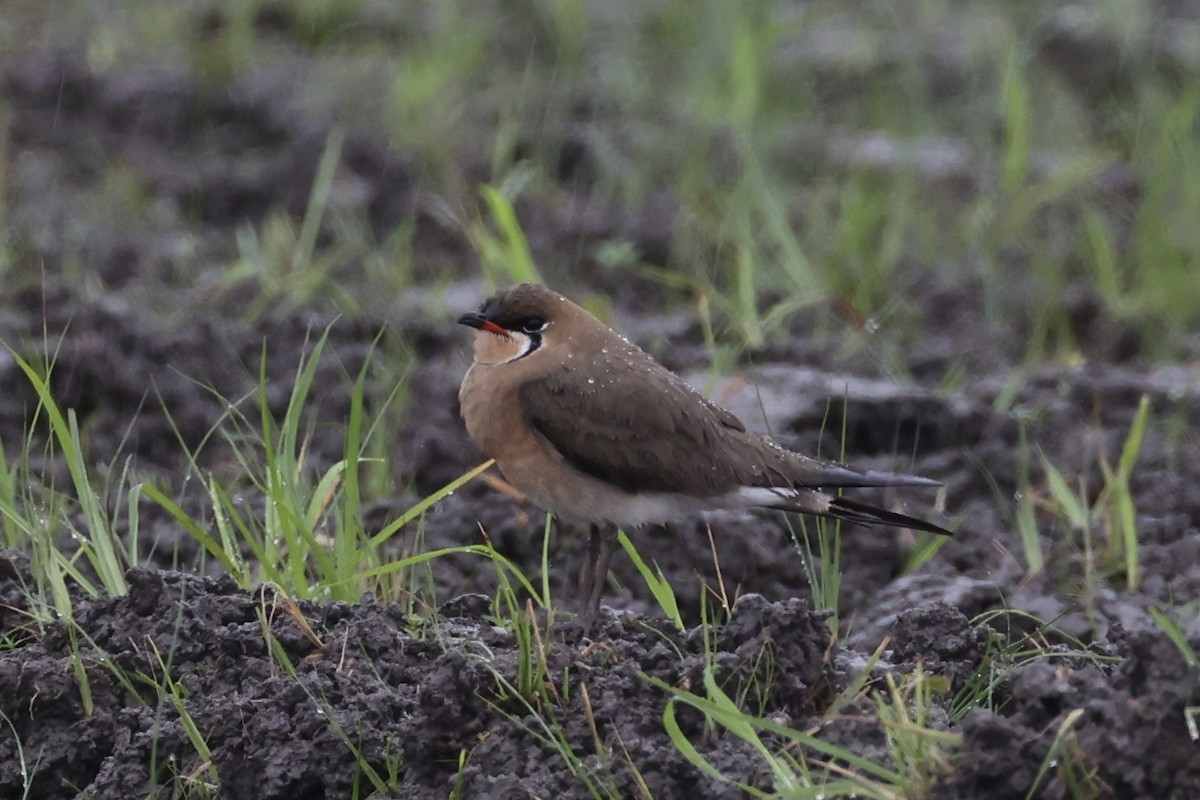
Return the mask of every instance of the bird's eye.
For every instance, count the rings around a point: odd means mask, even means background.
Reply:
[[[525,333],[530,334],[538,333],[545,330],[548,323],[543,318],[536,316],[530,316],[521,320],[520,325],[520,330]]]

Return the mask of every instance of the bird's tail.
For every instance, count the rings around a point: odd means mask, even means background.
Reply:
[[[914,517],[869,505],[856,500],[815,489],[747,488],[742,490],[741,497],[747,505],[763,506],[779,510],[835,518],[866,525],[890,525],[947,536],[952,535],[952,531],[930,522]]]
[[[826,515],[861,524],[873,525],[884,524],[947,536],[953,535],[952,531],[925,520],[875,507],[840,496],[831,498]]]

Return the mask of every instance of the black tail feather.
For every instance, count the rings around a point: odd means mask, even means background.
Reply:
[[[900,487],[941,487],[943,483],[937,480],[909,474],[872,470],[860,471],[845,465],[834,463],[821,463],[817,468],[810,468],[797,483],[797,488],[825,488]]]
[[[868,505],[848,498],[839,496],[831,499],[828,515],[849,521],[867,525],[878,524],[890,525],[947,536],[952,536],[953,532],[933,523],[913,517]]]

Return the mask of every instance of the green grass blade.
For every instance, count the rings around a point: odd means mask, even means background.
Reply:
[[[114,534],[101,509],[102,505],[90,481],[82,448],[81,439],[73,408],[64,415],[54,399],[48,381],[42,379],[33,366],[10,348],[9,352],[37,393],[41,409],[46,413],[53,434],[65,458],[80,507],[88,529],[80,535],[86,557],[90,560],[106,591],[114,595],[123,595],[129,590],[124,577],[124,569],[116,549]]]
[[[1158,608],[1150,605],[1148,612],[1158,625],[1177,648],[1191,668],[1200,668],[1200,660],[1189,642],[1186,634],[1174,621],[1169,618]]]
[[[242,574],[236,567],[233,561],[218,542],[205,530],[196,523],[184,510],[153,485],[143,484],[140,490],[142,494],[162,508],[194,538],[201,544],[207,552],[219,561],[229,574],[236,578]]]
[[[1043,570],[1045,565],[1045,559],[1042,547],[1040,533],[1037,525],[1034,501],[1027,488],[1021,492],[1018,502],[1015,521],[1028,572],[1033,573]]]
[[[834,759],[845,761],[864,775],[885,784],[898,786],[903,785],[903,775],[844,748],[825,742],[814,736],[762,718],[740,715],[737,721],[739,730],[751,729],[764,731],[781,737]],[[655,677],[640,673],[642,677],[674,697],[692,706],[702,713],[716,720],[725,720],[729,715],[728,709],[710,699],[701,697],[671,685]]]
[[[503,566],[530,596],[536,600],[541,599],[532,582],[518,566],[488,545],[464,545],[416,554],[369,569],[360,574],[361,578],[374,578],[386,575],[450,555],[459,554],[468,554],[481,556],[490,559]]]
[[[734,781],[715,768],[695,747],[683,732],[676,718],[675,705],[680,700],[673,698],[667,702],[663,712],[663,725],[669,738],[683,757],[706,776],[714,781],[733,784],[749,795],[761,798],[770,798],[774,795]]]
[[[385,542],[406,525],[418,518],[435,504],[488,469],[495,463],[494,459],[489,459],[455,479],[437,491],[418,502],[407,511],[372,537],[368,543],[371,548],[376,548]]]
[[[1148,427],[1150,404],[1149,396],[1143,395],[1140,399],[1133,423],[1122,449],[1115,482],[1115,501],[1122,546],[1124,553],[1127,584],[1130,589],[1136,589],[1140,583],[1140,551],[1134,505],[1129,482]]]
[[[1085,505],[1070,487],[1061,472],[1051,464],[1043,454],[1041,460],[1051,494],[1072,527],[1077,530],[1085,530],[1089,524],[1089,515]]]
[[[1128,479],[1131,475],[1142,446],[1148,423],[1150,407],[1150,399],[1148,395],[1143,395],[1140,399],[1130,431],[1123,446],[1118,466],[1118,474]]]
[[[301,272],[310,266],[320,228],[328,203],[345,136],[341,130],[335,129],[328,137],[319,161],[313,183],[298,239],[292,255],[291,268],[294,274]]]
[[[628,555],[643,578],[659,606],[667,617],[674,623],[679,630],[686,630],[680,613],[676,596],[673,589],[659,567],[655,565],[653,569],[644,561],[631,541],[623,530],[618,530],[618,540],[622,547]]]
[[[468,233],[485,266],[495,279],[498,274],[503,274],[508,282],[541,282],[527,239],[521,227],[511,202],[501,191],[485,184],[479,189],[490,214],[496,233],[480,222],[469,227]]]

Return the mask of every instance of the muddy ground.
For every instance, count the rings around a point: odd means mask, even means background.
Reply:
[[[1090,358],[1086,366],[1019,368],[1021,327],[989,328],[974,288],[916,272],[910,284],[928,297],[925,337],[904,347],[906,384],[884,373],[872,344],[840,351],[810,332],[810,311],[796,314],[791,340],[745,357],[714,393],[753,425],[765,415],[784,444],[811,451],[832,446],[821,425],[841,430],[841,398],[848,398],[845,449],[851,462],[945,479],[944,516],[958,532],[931,561],[905,572],[915,541],[902,531],[846,530],[840,640],[812,608],[800,558],[779,515],[722,515],[708,519],[733,616],[716,637],[717,676],[729,688],[750,685],[768,649],[773,673],[760,676],[761,715],[877,758],[887,745],[867,700],[856,700],[833,721],[816,722],[883,640],[888,642],[874,678],[925,669],[950,680],[933,725],[963,734],[928,797],[1024,797],[1060,733],[1070,747],[1041,777],[1038,797],[1070,797],[1072,774],[1089,787],[1075,796],[1200,798],[1200,746],[1187,733],[1184,708],[1200,703],[1200,678],[1146,612],[1200,597],[1199,378],[1195,370],[1141,360],[1137,341],[1083,288],[1073,289],[1074,321]],[[479,462],[457,418],[455,391],[466,361],[467,335],[451,323],[486,293],[465,235],[431,210],[411,161],[367,132],[348,130],[340,162],[343,212],[362,214],[377,241],[402,224],[412,225],[419,289],[380,300],[353,261],[335,276],[356,298],[362,313],[336,321],[327,286],[299,299],[219,275],[236,254],[235,233],[281,209],[300,219],[333,121],[304,114],[284,73],[250,75],[215,93],[185,71],[97,71],[69,50],[3,62],[8,270],[0,310],[0,340],[25,356],[54,351],[53,389],[60,405],[76,409],[93,465],[164,485],[200,514],[206,498],[184,479],[192,449],[202,470],[231,470],[228,452],[209,433],[225,403],[253,389],[265,340],[272,410],[282,415],[300,354],[331,324],[311,408],[313,469],[339,459],[352,379],[367,360],[414,355],[390,466],[401,494],[373,499],[377,525]],[[434,563],[440,613],[417,619],[388,602],[300,604],[320,643],[306,636],[270,588],[243,592],[212,568],[200,576],[170,569],[193,563],[198,548],[171,519],[145,506],[142,564],[130,570],[128,597],[74,598],[96,708],[87,715],[67,660],[71,640],[61,623],[38,633],[25,616],[33,576],[24,554],[0,553],[0,797],[144,797],[176,775],[219,781],[222,797],[335,798],[371,793],[351,749],[408,797],[584,797],[589,790],[541,735],[532,715],[499,687],[494,673],[516,679],[515,640],[488,618],[494,571],[467,556]],[[638,797],[640,779],[655,797],[741,797],[740,791],[691,767],[663,731],[666,693],[646,678],[701,689],[705,641],[698,627],[681,634],[655,614],[646,588],[626,558],[618,556],[604,620],[588,642],[569,637],[551,646],[550,675],[570,674],[572,690],[551,711],[606,796]],[[1145,395],[1154,416],[1132,480],[1145,572],[1139,589],[1088,588],[1077,535],[1049,513],[1039,518],[1049,566],[1031,577],[1022,566],[1014,513],[1023,458],[1039,491],[1046,489],[1032,444],[1094,499]],[[706,382],[703,336],[686,308],[663,315],[658,286],[583,263],[549,273],[566,292],[613,297],[616,323],[671,366]],[[431,510],[424,523],[424,548],[479,542],[481,523],[498,549],[536,576],[541,552],[541,514],[477,482]],[[672,203],[638,213],[611,203],[584,220],[556,213],[564,199],[527,196],[520,211],[538,255],[618,235],[667,260]],[[704,522],[638,533],[637,546],[671,579],[690,625],[698,625],[700,586],[717,580]],[[1032,642],[1049,655],[1017,667],[996,686],[992,708],[955,714],[951,698],[976,673],[988,644],[1017,644],[1036,627],[1013,616],[972,624],[980,613],[1013,608],[1054,623]],[[679,726],[725,776],[769,789],[772,775],[758,753],[733,735],[712,736],[696,713],[680,708]],[[0,355],[0,436],[9,460],[45,449],[26,446],[35,395],[8,355]],[[108,665],[157,681],[166,668],[212,754],[207,771],[173,707],[149,682],[122,685]],[[561,531],[552,540],[552,580],[565,597],[581,542]],[[138,214],[112,199],[114,161],[138,179]],[[939,498],[917,492],[876,498],[921,515]],[[263,615],[296,673],[265,645]],[[959,364],[970,377],[947,391],[938,379]],[[60,487],[67,484],[59,462],[33,464]],[[1181,620],[1193,646],[1200,646],[1196,616]]]

